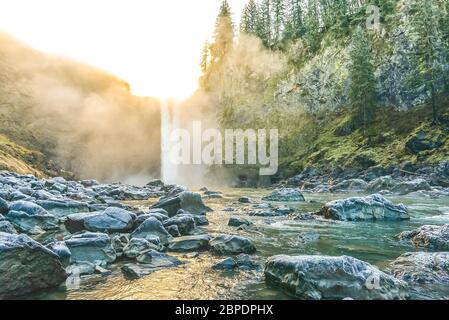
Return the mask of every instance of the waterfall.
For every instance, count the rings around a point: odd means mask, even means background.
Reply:
[[[170,107],[168,102],[162,100],[161,105],[161,176],[162,180],[166,183],[174,183],[176,173],[173,165],[170,160],[170,153],[169,155],[171,144],[170,139],[170,135],[172,128],[172,117],[170,113]]]

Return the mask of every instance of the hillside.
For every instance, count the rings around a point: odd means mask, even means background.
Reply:
[[[244,10],[238,35],[230,32],[232,9],[224,0],[217,22],[214,37],[203,54],[203,73],[201,91],[217,101],[216,114],[223,128],[280,128],[280,169],[276,180],[294,176],[306,169],[314,168],[326,173],[359,172],[377,166],[387,169],[409,163],[411,168],[433,166],[449,160],[449,92],[448,88],[449,52],[449,1],[432,0],[428,3],[423,1],[381,0],[371,2],[350,0],[338,2],[318,1],[250,0]],[[378,6],[380,14],[378,27],[369,30],[365,25],[371,14],[368,9],[371,4]],[[234,44],[230,40],[235,36],[239,39]]]
[[[155,100],[133,96],[127,83],[105,72],[64,58],[47,55],[36,51],[18,42],[7,35],[0,33],[0,169],[40,175],[74,175],[78,177],[95,178],[102,180],[118,180],[133,176],[157,176],[159,172],[160,129],[159,124],[159,103]]]

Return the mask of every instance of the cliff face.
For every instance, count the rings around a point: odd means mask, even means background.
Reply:
[[[398,1],[393,14],[381,24],[381,28],[378,32],[370,31],[373,53],[375,62],[378,93],[378,106],[390,107],[398,109],[410,109],[428,102],[429,93],[421,86],[412,87],[407,83],[411,73],[412,65],[411,58],[415,50],[410,40],[410,24],[407,12],[407,2]],[[348,102],[349,86],[348,69],[350,62],[349,54],[351,38],[347,37],[336,38],[336,34],[329,34],[323,39],[321,50],[298,71],[293,73],[279,88],[280,98],[294,100],[297,104],[307,106],[310,110],[329,109],[336,109],[347,106]],[[449,70],[449,65],[445,64],[444,69]]]
[[[69,60],[40,53],[20,43],[4,34],[0,34],[0,169],[44,175],[67,174],[72,171],[78,178],[88,177],[103,180],[121,180],[130,176],[157,176],[159,172],[160,128],[159,104],[156,100],[133,96],[127,83],[103,71]]]

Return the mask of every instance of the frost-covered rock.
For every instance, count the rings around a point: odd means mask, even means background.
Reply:
[[[389,271],[397,278],[412,284],[414,285],[419,284],[426,284],[431,283],[439,285],[449,285],[449,252],[440,252],[436,253],[422,252],[416,252],[414,253],[408,253],[404,254],[390,264]]]
[[[277,189],[272,192],[271,194],[266,196],[262,198],[263,201],[284,202],[303,202],[305,201],[304,197],[299,189],[285,188],[280,188],[282,189]]]
[[[0,232],[0,299],[28,294],[36,291],[58,286],[67,278],[66,273],[57,255],[32,239],[25,235],[19,235],[3,233]]]
[[[381,300],[406,299],[407,295],[406,283],[382,272],[372,265],[354,258],[345,256],[338,257],[318,256],[291,256],[281,255],[269,258],[265,267],[265,279],[268,284],[282,289],[298,298],[314,300],[329,299],[343,299],[349,297],[354,299]]]
[[[204,204],[201,194],[190,192],[184,191],[172,197],[162,199],[157,203],[152,206],[153,209],[162,208],[168,212],[169,216],[173,216],[177,214],[178,210],[182,209],[194,215],[204,215],[212,210]]]
[[[449,224],[447,224],[442,226],[426,225],[419,228],[415,230],[403,232],[398,236],[400,240],[408,240],[412,242],[415,246],[421,248],[425,248],[438,251],[449,251]]]
[[[378,194],[366,197],[357,197],[332,201],[326,204],[317,214],[327,219],[347,221],[380,220],[405,220],[410,219],[407,208],[403,204],[396,205]]]
[[[248,239],[240,236],[228,235],[219,235],[211,240],[209,243],[210,251],[216,254],[221,255],[237,255],[243,253],[249,254],[254,253],[256,249],[252,242]]]

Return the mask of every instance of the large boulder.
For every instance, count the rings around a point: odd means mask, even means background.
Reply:
[[[110,232],[108,233],[121,232],[126,233],[132,229],[134,225],[135,214],[126,210],[114,207],[111,207],[100,213],[80,213],[67,216],[65,223],[67,230],[74,233],[86,230],[94,232]]]
[[[138,257],[138,256],[151,249],[154,250],[158,250],[159,248],[158,246],[152,243],[145,239],[138,238],[134,238],[129,241],[129,242],[124,248],[123,250],[124,256],[130,259],[134,259]]]
[[[331,193],[332,192],[353,191],[363,191],[368,185],[368,183],[361,179],[349,179],[341,182],[330,188]]]
[[[152,238],[155,236],[159,237],[161,243],[165,245],[168,244],[172,237],[164,227],[162,223],[157,219],[153,217],[147,219],[131,234],[131,238],[140,238],[147,239],[148,237]]]
[[[89,207],[87,203],[68,199],[61,200],[57,199],[58,200],[40,200],[36,201],[37,204],[45,209],[49,212],[59,217],[63,217],[70,214],[85,212],[90,212]]]
[[[74,263],[86,261],[91,262],[95,264],[99,262],[111,263],[115,261],[117,257],[116,253],[111,243],[109,235],[102,233],[96,233],[87,232],[83,233],[77,234],[65,239],[65,243],[71,253],[71,262]]]
[[[263,201],[284,202],[304,202],[305,200],[304,196],[303,195],[299,189],[285,188],[280,188],[282,189],[277,189],[275,190],[269,195],[262,198]]]
[[[415,230],[403,232],[398,236],[400,240],[404,240],[411,241],[415,246],[420,248],[424,248],[437,251],[449,251],[449,224],[447,224],[442,226],[426,225],[419,228]]]
[[[383,191],[390,190],[396,186],[397,182],[390,176],[384,176],[376,179],[372,181],[366,186],[365,191],[365,192],[369,193],[373,193]]]
[[[406,148],[410,153],[414,154],[418,154],[423,151],[436,149],[442,146],[445,142],[445,136],[441,134],[433,134],[425,130],[421,130],[412,136],[410,138],[406,143]]]
[[[210,251],[216,254],[221,255],[237,255],[243,253],[249,254],[254,253],[256,249],[252,242],[248,239],[240,236],[228,235],[219,235],[211,240],[209,243]]]
[[[147,267],[156,268],[169,268],[178,266],[182,264],[180,260],[176,258],[155,250],[150,249],[137,257],[137,261],[138,263],[147,265]]]
[[[414,179],[416,180],[402,182],[393,187],[391,191],[399,195],[405,195],[413,192],[420,191],[428,191],[432,190],[430,185],[426,180],[422,179]]]
[[[413,285],[420,284],[436,284],[440,286],[445,285],[449,285],[449,252],[427,253],[429,252],[416,252],[414,253],[408,253],[404,254],[390,264],[389,270],[395,277]]]
[[[265,267],[265,279],[268,284],[282,289],[300,299],[318,300],[325,299],[341,299],[348,298],[368,300],[382,300],[405,299],[407,296],[406,283],[382,272],[372,265],[354,258],[345,256],[338,257],[318,256],[291,256],[281,255],[269,258]]]
[[[10,204],[10,210],[6,216],[6,217],[19,231],[30,234],[38,234],[46,231],[58,229],[59,225],[59,220],[53,215],[49,213],[43,208],[33,203],[25,201],[18,201]]]
[[[396,205],[379,195],[374,195],[366,197],[357,197],[332,201],[326,204],[317,214],[327,219],[346,221],[380,220],[405,220],[410,219],[407,208],[403,204]]]
[[[205,205],[200,194],[191,192],[184,191],[172,197],[162,199],[157,203],[152,206],[153,209],[161,208],[168,212],[169,216],[173,216],[177,214],[178,210],[182,209],[194,215],[204,215],[212,210]]]
[[[195,252],[205,250],[207,250],[209,245],[210,237],[206,235],[196,235],[194,236],[189,236],[176,238],[171,241],[168,246],[168,250],[174,252]]]
[[[64,282],[67,276],[58,256],[27,236],[3,233],[0,232],[0,299],[28,294],[37,291],[57,286]]]
[[[196,227],[194,216],[190,214],[180,214],[182,215],[177,215],[163,222],[164,227],[167,228],[171,226],[177,226],[180,233],[183,236],[190,234]]]

